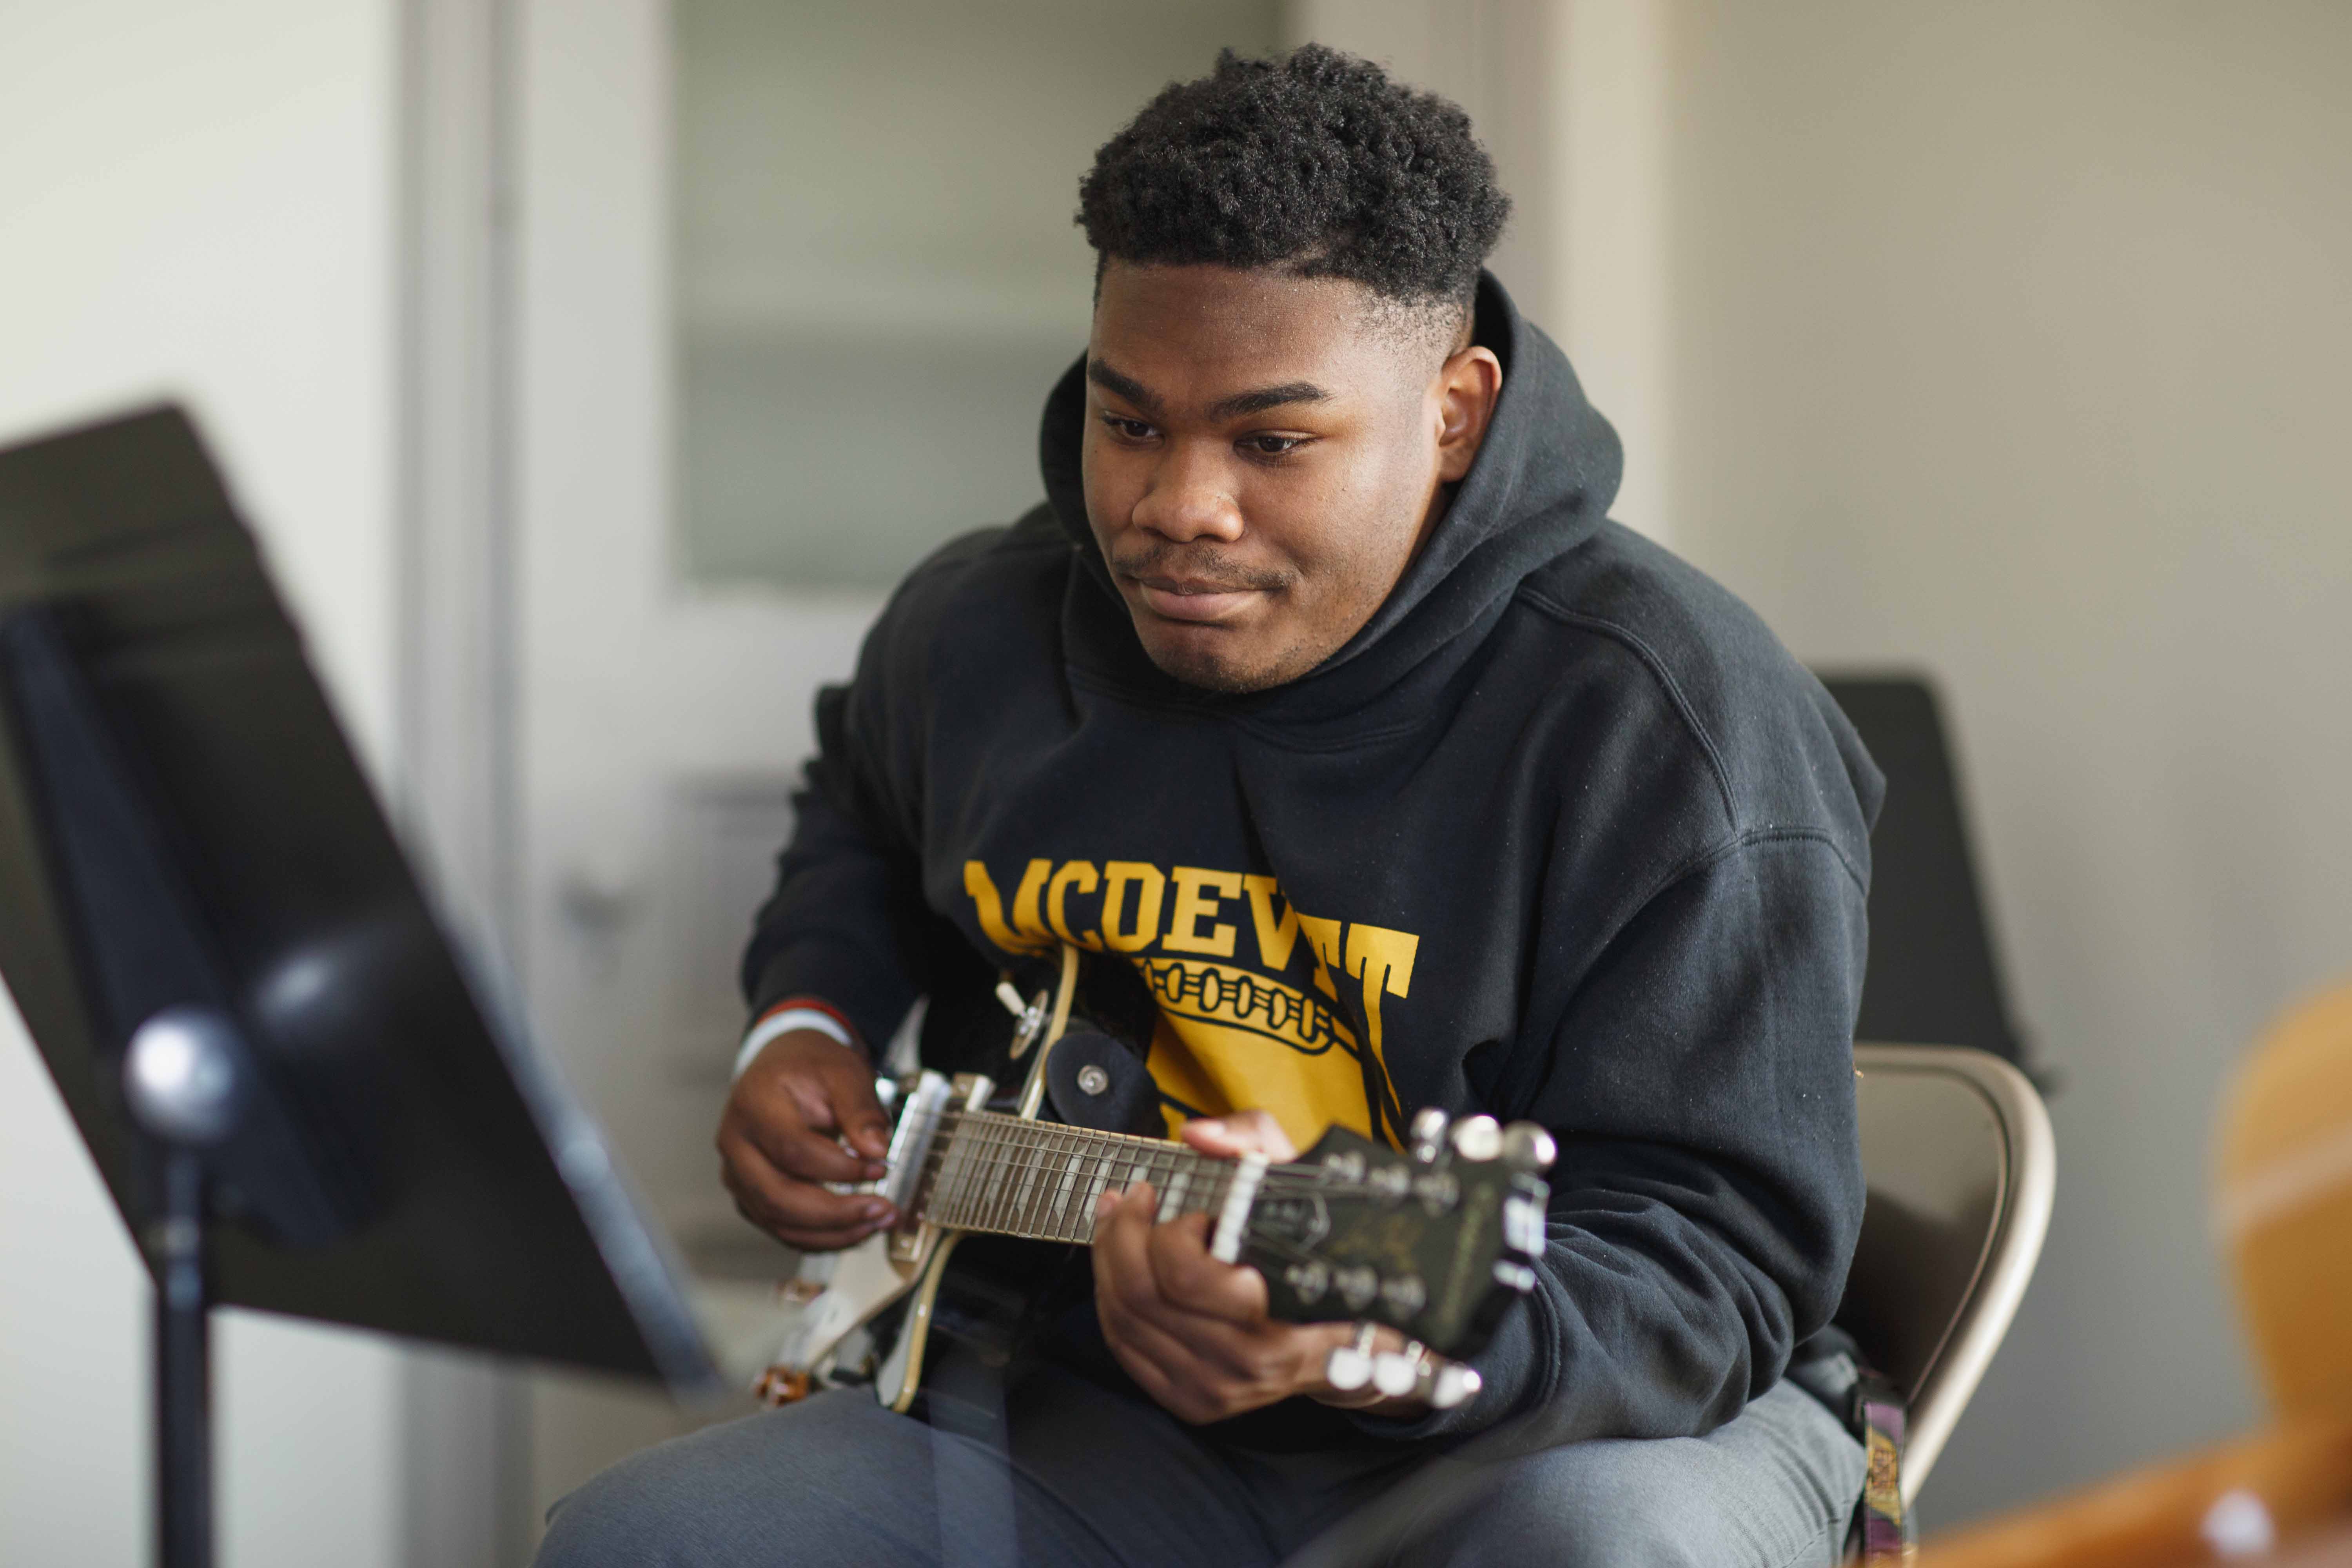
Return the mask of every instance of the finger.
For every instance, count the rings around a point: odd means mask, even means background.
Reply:
[[[832,1249],[862,1240],[886,1227],[887,1221],[857,1215],[843,1225],[801,1224],[778,1206],[772,1194],[738,1175],[728,1173],[724,1183],[739,1212],[758,1227],[793,1247],[814,1250]]]
[[[1223,1383],[1236,1379],[1255,1385],[1264,1379],[1265,1363],[1242,1323],[1265,1323],[1263,1283],[1253,1271],[1234,1270],[1205,1256],[1205,1219],[1195,1215],[1166,1225],[1155,1224],[1152,1196],[1147,1189],[1105,1203],[1095,1247],[1097,1308],[1108,1336],[1115,1322],[1133,1340],[1161,1347],[1152,1352],[1179,1382],[1212,1373]],[[1215,1314],[1194,1311],[1163,1294],[1152,1261],[1152,1253],[1170,1231],[1181,1231],[1184,1241],[1208,1268],[1221,1275],[1245,1273],[1256,1287],[1257,1313],[1236,1322],[1232,1308]],[[1182,1347],[1181,1364],[1168,1347]]]
[[[1194,1148],[1223,1158],[1236,1158],[1246,1153],[1260,1153],[1275,1163],[1294,1161],[1297,1152],[1278,1121],[1265,1110],[1248,1110],[1219,1118],[1195,1120],[1186,1122],[1181,1131],[1183,1142]]]
[[[1251,1329],[1267,1321],[1268,1298],[1265,1280],[1255,1268],[1225,1264],[1208,1253],[1208,1217],[1194,1214],[1151,1228],[1143,1239],[1142,1251],[1159,1296],[1175,1309]]]
[[[781,1171],[751,1142],[723,1132],[719,1141],[723,1178],[740,1201],[751,1203],[763,1217],[761,1223],[772,1229],[791,1228],[805,1232],[845,1231],[862,1224],[873,1228],[890,1222],[893,1213],[887,1201],[870,1194],[836,1194]]]
[[[769,1236],[802,1253],[838,1252],[864,1243],[877,1234],[876,1228],[867,1225],[841,1231],[806,1231],[792,1228],[772,1228],[763,1223],[750,1206],[739,1200],[735,1205],[738,1214]]]
[[[1252,1397],[1261,1384],[1222,1357],[1207,1355],[1162,1326],[1146,1320],[1114,1311],[1104,1319],[1104,1336],[1120,1363],[1161,1404],[1190,1421],[1214,1420],[1266,1400]]]
[[[738,1213],[765,1234],[800,1252],[810,1253],[839,1251],[864,1243],[884,1232],[883,1228],[868,1222],[850,1227],[835,1229],[812,1229],[765,1222],[757,1208],[739,1197],[734,1204]]]
[[[879,1227],[868,1221],[848,1227],[835,1229],[812,1229],[794,1226],[775,1218],[758,1200],[730,1188],[737,1212],[756,1227],[789,1246],[804,1252],[836,1251],[860,1243],[877,1234]]]
[[[722,1127],[722,1139],[730,1132],[748,1141],[775,1169],[803,1181],[856,1183],[880,1179],[887,1167],[845,1150],[829,1130],[822,1130],[809,1121],[801,1093],[790,1086],[778,1086],[769,1093],[740,1096],[731,1106]]]
[[[1206,1394],[1196,1382],[1164,1368],[1135,1346],[1113,1336],[1106,1328],[1106,1337],[1118,1363],[1152,1401],[1189,1424],[1201,1425],[1234,1413],[1218,1407],[1211,1395]]]
[[[1146,1247],[1157,1201],[1150,1184],[1139,1183],[1123,1193],[1106,1193],[1097,1205],[1097,1222],[1091,1252],[1097,1298],[1113,1297],[1131,1310],[1149,1311],[1155,1289]]]
[[[1150,1209],[1141,1200],[1107,1196],[1101,1205],[1094,1254],[1097,1314],[1105,1338],[1121,1365],[1155,1401],[1187,1421],[1203,1422],[1235,1413],[1239,1384],[1222,1360],[1203,1356],[1186,1345],[1182,1332],[1154,1320],[1162,1314],[1184,1319],[1154,1299],[1147,1268],[1143,1268],[1135,1246],[1150,1227]],[[1184,1326],[1210,1326],[1207,1320],[1189,1320]]]
[[[887,1153],[890,1128],[876,1094],[873,1072],[861,1055],[845,1049],[837,1055],[828,1054],[817,1059],[815,1077],[826,1100],[823,1123],[866,1158],[878,1162]]]

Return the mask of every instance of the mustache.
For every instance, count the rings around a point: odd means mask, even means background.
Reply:
[[[1115,574],[1135,578],[1164,577],[1213,591],[1280,591],[1293,584],[1296,574],[1271,569],[1252,567],[1220,555],[1215,550],[1164,541],[1157,544],[1109,558]]]

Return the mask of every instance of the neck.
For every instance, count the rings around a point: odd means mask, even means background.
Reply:
[[[1148,1181],[1160,1196],[1160,1221],[1192,1213],[1221,1214],[1235,1166],[1163,1141],[1096,1131],[990,1112],[950,1110],[941,1112],[914,1207],[923,1221],[939,1226],[1065,1242],[1087,1242],[1093,1234],[1096,1205],[1103,1194]]]

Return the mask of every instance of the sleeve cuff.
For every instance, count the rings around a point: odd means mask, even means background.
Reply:
[[[811,997],[787,997],[765,1010],[753,1023],[738,1051],[730,1074],[730,1082],[739,1079],[766,1045],[785,1033],[811,1029],[829,1037],[848,1048],[859,1049],[855,1033],[845,1017],[828,1005]]]

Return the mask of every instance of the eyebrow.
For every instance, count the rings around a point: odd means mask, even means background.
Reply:
[[[1320,402],[1331,395],[1312,382],[1297,381],[1238,394],[1220,400],[1208,407],[1207,416],[1213,421],[1243,416],[1293,404]]]
[[[1204,413],[1213,421],[1244,416],[1288,405],[1324,401],[1332,394],[1312,382],[1297,381],[1232,395],[1211,405]],[[1164,410],[1161,399],[1144,385],[1100,361],[1089,359],[1086,374],[1088,380],[1149,413],[1159,415]]]
[[[1087,379],[1148,413],[1157,415],[1162,411],[1161,400],[1145,386],[1098,360],[1089,358],[1087,369]]]

